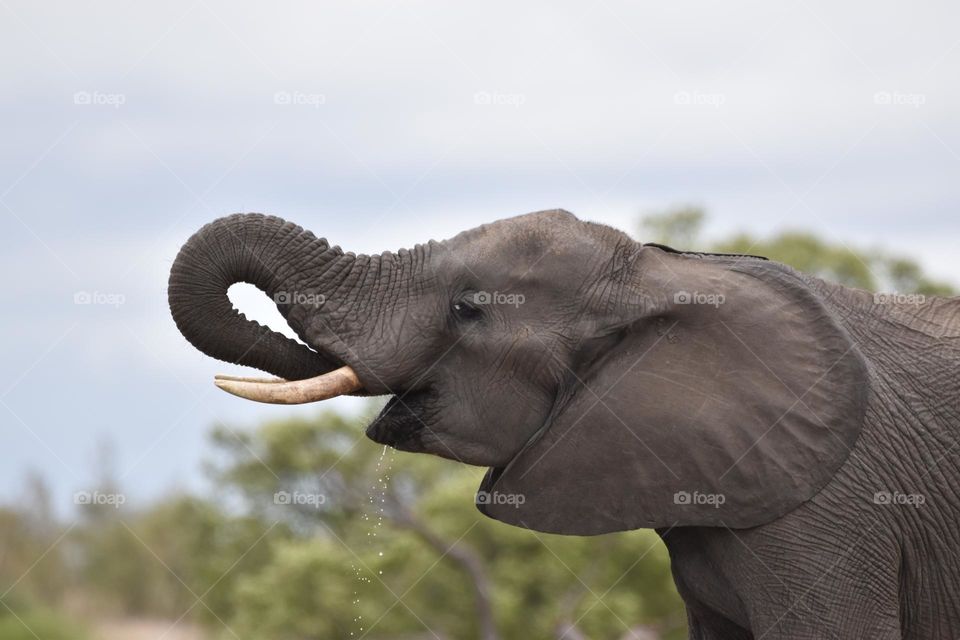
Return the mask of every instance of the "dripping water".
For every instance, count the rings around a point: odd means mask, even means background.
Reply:
[[[385,557],[382,549],[377,549],[378,543],[378,534],[382,531],[388,486],[393,458],[393,451],[387,456],[388,448],[385,444],[382,450],[376,466],[377,481],[370,488],[368,498],[368,505],[361,517],[368,525],[367,538],[366,543],[368,548],[372,548],[377,551],[376,555],[377,559]],[[362,615],[359,611],[360,605],[360,593],[366,584],[372,584],[371,578],[365,575],[365,571],[353,561],[351,565],[357,579],[357,584],[353,593],[353,604],[358,610],[353,622],[357,625],[357,633],[364,634],[364,624]],[[376,571],[377,576],[383,576],[383,571],[379,563],[369,569]],[[351,632],[351,637],[356,634]]]

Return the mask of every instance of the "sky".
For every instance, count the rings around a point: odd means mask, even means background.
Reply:
[[[22,500],[26,472],[43,473],[59,508],[69,512],[74,492],[92,489],[106,448],[130,504],[144,503],[172,489],[208,489],[201,463],[212,455],[208,432],[216,425],[245,430],[267,419],[314,414],[318,407],[255,406],[213,388],[212,375],[243,370],[205,357],[180,337],[166,306],[166,280],[178,248],[198,227],[222,215],[246,210],[278,214],[351,251],[378,252],[438,239],[498,218],[555,207],[635,233],[639,215],[689,203],[708,210],[707,236],[804,228],[852,247],[882,247],[914,257],[933,275],[960,285],[960,118],[960,37],[956,32],[960,9],[955,2],[614,2],[483,2],[244,3],[207,0],[155,3],[0,0],[0,272],[3,276],[0,388],[0,501]],[[279,330],[290,332],[263,293],[239,285],[230,291],[236,307]],[[329,401],[333,408],[360,412],[362,405],[350,398]]]

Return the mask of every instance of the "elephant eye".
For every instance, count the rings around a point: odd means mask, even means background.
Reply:
[[[479,308],[462,299],[453,302],[452,306],[452,310],[454,314],[458,319],[467,321],[471,320],[475,320],[481,317],[482,313]]]

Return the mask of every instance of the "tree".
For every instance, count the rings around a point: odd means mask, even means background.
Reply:
[[[69,561],[65,539],[68,530],[56,520],[51,504],[49,487],[38,473],[32,472],[27,475],[26,491],[14,505],[0,508],[0,639],[7,640],[33,639],[39,637],[52,640],[82,639],[87,635],[78,620],[71,620],[53,609],[64,607],[67,594],[74,582]]]
[[[879,250],[856,249],[841,241],[829,241],[807,231],[784,231],[767,238],[760,238],[750,233],[740,233],[711,242],[702,240],[702,228],[706,218],[704,211],[697,207],[685,206],[642,217],[640,225],[640,236],[644,241],[661,243],[685,250],[697,249],[712,252],[753,254],[787,264],[801,271],[849,286],[874,291],[881,290],[932,295],[955,295],[955,290],[951,285],[928,276],[916,261]]]
[[[393,465],[394,452],[370,443],[362,434],[363,421],[325,412],[313,420],[296,419],[269,424],[249,434],[220,430],[215,439],[224,455],[216,477],[243,497],[246,506],[264,522],[285,522],[295,537],[272,544],[273,559],[259,571],[240,576],[235,585],[237,618],[229,624],[243,637],[284,638],[367,637],[418,637],[427,630],[447,638],[553,637],[564,627],[595,638],[618,638],[633,626],[658,625],[668,638],[683,637],[684,615],[672,582],[665,550],[654,532],[642,531],[589,538],[544,535],[504,525],[480,514],[472,503],[483,470],[424,455],[405,455]]]
[[[663,213],[649,215],[641,219],[641,235],[645,240],[683,248],[691,248],[696,244],[705,218],[705,212],[701,207],[686,205],[669,210]]]

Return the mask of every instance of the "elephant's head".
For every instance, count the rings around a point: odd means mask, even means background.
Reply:
[[[788,268],[753,257],[682,254],[661,246],[641,245],[615,229],[579,220],[565,211],[548,211],[497,221],[446,240],[373,256],[350,254],[279,218],[255,214],[233,215],[206,225],[185,244],[172,268],[168,298],[179,329],[197,348],[216,358],[261,369],[296,383],[226,379],[220,386],[254,399],[284,402],[311,400],[340,392],[393,395],[366,433],[377,442],[490,467],[478,500],[484,513],[514,524],[551,532],[589,534],[643,527],[694,525],[755,526],[779,516],[814,495],[843,463],[859,432],[867,390],[863,358],[805,278]],[[286,320],[309,348],[244,318],[229,304],[226,288],[239,281],[252,283],[273,297]]]

